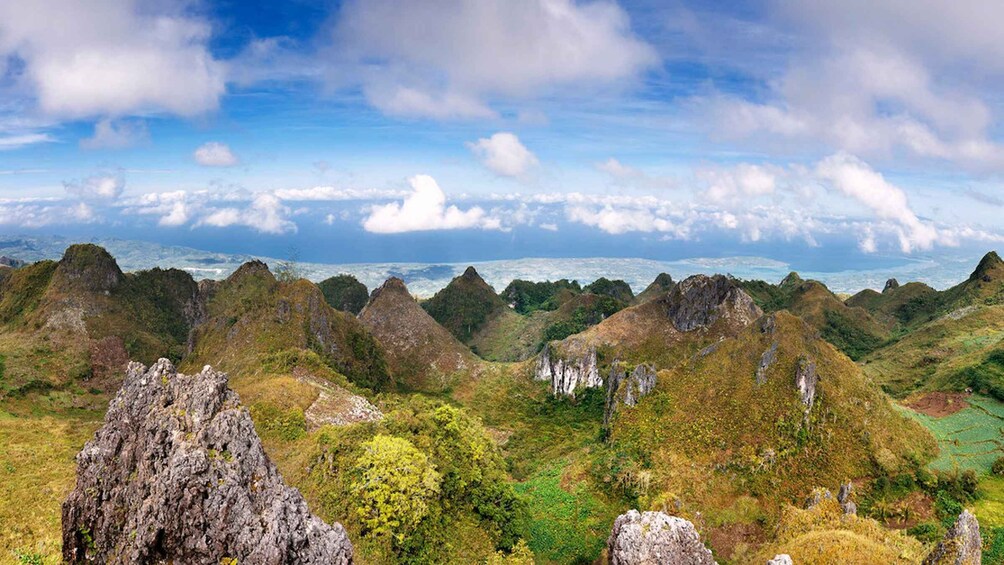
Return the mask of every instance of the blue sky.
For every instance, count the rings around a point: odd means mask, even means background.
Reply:
[[[840,3],[596,1],[573,0],[273,2],[129,0],[0,2],[0,233],[133,238],[220,251],[282,255],[287,249],[316,262],[481,260],[530,256],[635,256],[663,259],[697,256],[762,255],[817,270],[995,248],[1004,237],[1001,128],[1004,40],[997,29],[1004,7],[988,0],[850,0]]]

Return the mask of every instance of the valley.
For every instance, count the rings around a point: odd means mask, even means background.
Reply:
[[[197,375],[207,365],[226,374],[270,461],[324,523],[344,525],[357,563],[603,563],[613,523],[629,509],[661,511],[690,521],[719,564],[761,563],[784,552],[800,563],[866,563],[880,555],[885,562],[920,563],[967,507],[982,526],[984,563],[1004,554],[1004,261],[989,252],[965,281],[944,290],[898,282],[842,300],[822,283],[791,273],[776,283],[724,276],[660,274],[646,287],[628,284],[611,271],[594,280],[514,281],[496,290],[471,266],[436,293],[419,301],[404,280],[392,277],[371,289],[346,274],[316,284],[266,262],[248,261],[223,280],[201,280],[174,268],[124,272],[106,249],[90,244],[69,246],[61,258],[0,269],[0,525],[0,563],[60,563],[63,555],[62,502],[75,486],[76,455],[99,428],[122,384],[140,376],[127,361],[153,366],[162,357],[184,375]],[[399,484],[404,498],[378,499],[361,481],[375,473]],[[820,488],[834,492],[846,485],[855,509],[850,513]]]

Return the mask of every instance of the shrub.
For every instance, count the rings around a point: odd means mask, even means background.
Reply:
[[[991,467],[991,472],[995,475],[1004,476],[1004,456],[997,458],[993,463]]]
[[[358,478],[350,487],[356,505],[355,512],[369,532],[377,536],[388,535],[401,543],[409,532],[413,531],[428,513],[430,506],[439,492],[441,477],[427,456],[405,439],[384,435],[379,435],[362,445],[363,453],[353,466]]]

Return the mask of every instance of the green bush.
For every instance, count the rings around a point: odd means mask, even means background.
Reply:
[[[991,467],[991,472],[995,475],[1004,476],[1004,457],[998,457],[993,463]]]
[[[336,309],[358,315],[367,302],[369,295],[367,288],[352,275],[342,274],[321,281],[318,285],[327,303]]]
[[[937,523],[929,522],[925,522],[916,525],[908,529],[907,533],[922,542],[927,543],[932,543],[940,540],[943,534],[943,530]]]

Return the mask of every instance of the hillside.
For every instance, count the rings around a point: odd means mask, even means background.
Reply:
[[[707,351],[670,370],[660,372],[655,391],[642,398],[634,409],[624,409],[615,417],[610,434],[612,452],[630,454],[630,459],[617,462],[614,482],[631,485],[630,476],[646,475],[646,489],[637,492],[641,506],[656,508],[669,503],[686,512],[700,511],[709,524],[729,522],[730,506],[751,495],[758,511],[744,510],[746,516],[775,516],[777,504],[804,497],[816,486],[912,471],[917,462],[929,461],[937,451],[933,439],[922,427],[899,414],[876,388],[868,383],[857,366],[829,344],[815,337],[815,331],[799,318],[783,312],[767,317]],[[749,536],[757,529],[755,519],[750,525]]]
[[[666,273],[660,273],[643,291],[636,296],[634,300],[635,304],[642,304],[658,297],[671,290],[675,283],[670,275]]]
[[[453,279],[450,283],[431,298],[421,303],[422,307],[442,326],[452,333],[461,343],[470,343],[476,333],[494,318],[509,310],[508,306],[489,284],[484,281],[473,267],[468,267],[463,274]]]
[[[214,285],[206,307],[206,319],[195,331],[191,353],[184,358],[183,369],[188,370],[207,364],[238,375],[253,374],[266,358],[290,352],[313,352],[328,366],[359,386],[379,390],[390,388],[393,384],[385,359],[385,352],[357,319],[328,305],[317,286],[305,280],[279,283],[263,262],[253,261],[244,265],[224,281]]]
[[[812,280],[804,280],[796,273],[792,272],[777,285],[759,281],[739,281],[740,285],[748,292],[765,312],[775,312],[785,309],[801,317],[818,330],[824,338],[853,359],[858,359],[879,347],[889,338],[889,327],[875,319],[866,309],[846,303],[834,294],[822,283]]]
[[[448,331],[437,323],[412,297],[403,281],[392,277],[372,293],[370,300],[359,315],[359,320],[379,342],[387,353],[388,364],[398,385],[408,390],[439,391],[450,388],[465,377],[479,370],[480,360]]]
[[[651,363],[662,368],[668,368],[722,337],[734,335],[762,314],[749,296],[730,279],[721,275],[711,277],[696,275],[684,280],[662,297],[620,311],[592,327],[552,344],[557,356],[567,359],[581,359],[592,350],[596,351],[602,361],[608,363],[618,359],[634,364]]]

